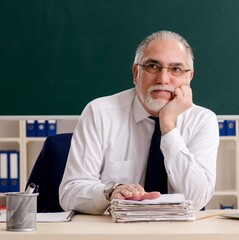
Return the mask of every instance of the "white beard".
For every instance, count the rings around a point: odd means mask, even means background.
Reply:
[[[172,92],[173,92],[173,89],[166,86],[158,85],[153,85],[147,90],[147,94],[144,100],[144,96],[140,92],[140,96],[141,100],[145,101],[145,105],[152,111],[158,113],[159,113],[162,108],[168,103],[168,100],[162,99],[153,99],[151,95],[151,94],[153,91],[154,90],[166,90]]]
[[[151,111],[159,113],[162,108],[167,104],[167,101],[163,100],[158,100],[158,99],[156,100],[151,97],[152,96],[148,94],[145,100],[145,103],[146,105]]]

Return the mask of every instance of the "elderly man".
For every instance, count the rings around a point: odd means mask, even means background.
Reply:
[[[124,91],[114,95],[100,98],[89,103],[82,112],[74,133],[64,175],[59,189],[61,206],[66,210],[75,210],[83,213],[98,214],[104,213],[113,198],[142,200],[146,198],[150,199],[158,197],[163,193],[183,193],[185,198],[193,201],[196,208],[200,209],[205,206],[212,196],[215,184],[217,150],[219,142],[219,133],[216,115],[212,111],[194,104],[192,98],[192,91],[190,84],[194,74],[192,49],[184,38],[174,32],[166,31],[159,31],[148,36],[138,47],[132,69],[135,88]],[[151,140],[157,143],[151,150]]]

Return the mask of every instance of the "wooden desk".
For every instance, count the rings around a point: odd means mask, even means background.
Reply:
[[[61,240],[122,240],[148,240],[146,239],[155,240],[202,240],[239,240],[239,220],[233,220],[218,216],[203,219],[192,222],[168,222],[146,223],[113,223],[110,216],[75,215],[71,222],[59,223],[38,223],[37,226],[38,230],[35,232],[9,232],[5,230],[6,224],[1,222],[0,227],[0,240],[11,240],[15,239],[20,240],[50,240],[54,239]],[[207,211],[199,214],[202,216],[206,216],[213,212]]]

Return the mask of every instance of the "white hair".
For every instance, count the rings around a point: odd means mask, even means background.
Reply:
[[[188,54],[189,60],[189,64],[192,69],[193,67],[193,63],[194,59],[193,52],[191,47],[188,43],[183,37],[176,33],[175,32],[167,31],[163,30],[165,31],[160,31],[153,33],[145,38],[140,44],[137,49],[134,61],[134,63],[138,63],[142,60],[142,56],[147,47],[151,41],[156,40],[160,40],[171,39],[176,40],[183,44]]]

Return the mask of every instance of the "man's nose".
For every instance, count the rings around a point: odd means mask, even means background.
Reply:
[[[157,74],[157,80],[156,78],[157,83],[164,84],[168,84],[170,80],[170,73],[169,73],[167,68],[162,68],[161,71],[160,70]]]

